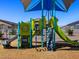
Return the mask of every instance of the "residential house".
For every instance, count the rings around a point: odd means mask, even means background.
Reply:
[[[10,35],[11,33],[16,34],[17,32],[17,23],[12,22],[5,20],[0,19],[0,32],[4,33],[5,32],[9,33]]]
[[[66,30],[71,29],[75,31],[73,32],[79,34],[79,21],[74,21],[76,22],[73,22],[69,24],[67,24],[67,25],[62,27],[62,29],[66,31]]]

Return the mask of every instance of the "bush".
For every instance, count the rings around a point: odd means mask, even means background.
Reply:
[[[68,30],[68,34],[69,36],[73,36],[73,30],[69,29]]]
[[[1,33],[3,32],[0,32],[0,36],[1,38],[3,34]]]

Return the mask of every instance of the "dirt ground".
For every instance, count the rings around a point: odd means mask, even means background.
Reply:
[[[52,51],[41,51],[41,52],[36,50],[35,48],[29,49],[19,49],[15,48],[9,49],[4,49],[1,45],[0,47],[0,59],[79,59],[79,51],[74,49],[72,50],[71,51],[70,47],[66,47],[58,49],[56,49],[58,50],[54,52]],[[13,46],[16,46],[17,44],[15,39],[14,43],[13,41],[11,45]],[[39,48],[38,47],[38,49],[39,49]]]

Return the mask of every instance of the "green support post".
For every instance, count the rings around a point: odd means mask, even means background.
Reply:
[[[30,18],[30,48],[32,48],[32,18]]]
[[[20,22],[18,22],[18,42],[17,47],[19,50],[20,46]]]
[[[44,8],[43,4],[43,0],[41,0],[41,4],[42,10],[42,26],[41,37],[41,47],[44,47],[44,43],[43,32],[44,24],[44,20],[43,19],[44,15],[43,12],[44,14],[43,6]]]
[[[55,20],[54,24],[53,28],[54,26],[53,33],[53,40],[52,38],[53,44],[53,50],[54,52],[56,47],[55,44],[55,40],[56,40],[55,36],[55,32],[56,24],[56,20]],[[52,4],[53,2],[52,7],[53,5],[52,11],[52,15],[54,18],[54,20],[56,15],[55,8],[55,0],[52,0]]]

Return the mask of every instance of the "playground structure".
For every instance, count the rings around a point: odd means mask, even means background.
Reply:
[[[36,37],[35,38],[37,42],[37,35],[41,35],[41,20],[37,20],[39,21],[33,19],[33,21],[31,18],[30,22],[24,22],[18,23],[18,35],[20,36],[17,38],[21,40],[18,40],[18,46],[19,48],[19,44],[22,48],[25,41],[26,39],[26,41],[25,45],[28,41],[28,44],[23,47],[27,47],[27,46],[31,48],[32,48],[32,39],[35,35]],[[46,20],[44,22],[46,25]],[[46,27],[45,25],[44,28]],[[23,43],[23,41],[24,41],[24,42]],[[36,45],[37,45],[37,44],[36,43]]]
[[[22,2],[26,11],[34,11],[41,10],[42,14],[41,16],[42,16],[41,20],[41,24],[39,25],[41,33],[40,32],[41,36],[41,46],[43,49],[44,45],[44,29],[46,29],[46,42],[46,46],[48,50],[55,50],[56,48],[56,43],[55,39],[56,41],[55,35],[55,31],[60,37],[61,38],[66,42],[69,44],[73,45],[74,46],[78,46],[79,44],[78,42],[71,41],[64,33],[58,25],[57,22],[56,14],[56,10],[61,11],[67,11],[72,3],[75,1],[73,0],[62,0],[64,1],[60,0],[62,1],[58,0],[49,0],[51,1],[47,0],[28,0],[26,5],[26,0],[22,0]],[[29,38],[30,37],[29,41],[30,39],[30,49],[32,46],[32,37],[35,35],[33,35],[35,31],[36,34],[37,30],[34,30],[33,34],[32,32],[35,26],[34,23],[32,23],[33,22],[31,18],[31,23],[30,22],[31,25],[30,24],[31,29],[30,27],[30,31],[27,32],[30,32],[29,36],[30,34]],[[48,24],[44,24],[44,11],[45,9],[48,13],[48,18],[47,23]],[[20,26],[18,26],[19,30],[18,31],[19,35],[20,35],[19,31],[20,33]],[[19,38],[20,38],[18,35],[18,41],[20,41]],[[18,42],[18,47],[19,49],[19,45],[20,45]],[[36,40],[37,42],[37,38],[36,36]],[[51,16],[51,20],[50,17],[49,16]],[[46,28],[44,26],[46,25]]]
[[[58,23],[57,25],[58,19],[54,16],[56,16],[56,10],[62,11],[60,10],[65,11],[67,11],[69,7],[73,2],[73,0],[70,0],[69,2],[71,3],[67,3],[68,1],[68,0],[67,1],[65,0],[64,1],[65,6],[63,4],[61,0],[60,2],[61,4],[60,5],[56,4],[60,1],[58,0],[54,1],[56,0],[49,0],[51,1],[47,0],[39,0],[41,1],[37,0],[31,0],[33,1],[29,0],[28,1],[28,3],[27,4],[23,4],[25,5],[25,9],[29,10],[27,11],[32,11],[41,10],[42,12],[42,18],[41,19],[37,21],[37,20],[31,18],[30,21],[31,22],[19,22],[18,25],[18,38],[17,42],[18,42],[17,46],[18,50],[20,48],[32,48],[33,47],[32,43],[32,39],[35,35],[35,41],[36,43],[35,47],[37,48],[37,43],[38,39],[37,36],[40,35],[41,37],[41,46],[43,49],[45,43],[45,47],[49,50],[51,50],[55,51],[57,47],[58,42],[54,41],[56,40],[55,35],[56,32],[62,40],[63,39],[66,43],[67,41],[67,44],[70,46],[75,46],[73,47],[78,46],[79,46],[79,42],[77,41],[73,41],[64,34],[64,33],[58,25]],[[49,19],[45,20],[44,13],[44,9],[47,10],[48,14],[48,18]],[[44,41],[44,28],[46,31],[46,41]],[[33,3],[36,4],[34,3],[38,2],[36,6],[35,4],[33,7]],[[50,15],[51,17],[52,18],[49,17]],[[11,42],[14,40],[10,41]],[[44,3],[45,1],[45,5]],[[47,6],[48,5],[50,6]],[[66,6],[66,9],[65,7]]]
[[[20,27],[20,32],[19,35],[20,35],[20,40],[18,40],[18,48],[20,48],[21,47],[24,48],[24,47],[29,47],[29,48],[32,48],[32,39],[35,35],[38,35],[37,32],[39,31],[39,35],[41,35],[40,31],[41,32],[41,27],[40,28],[41,24],[40,24],[40,20],[38,21],[38,25],[35,23],[35,21],[31,19],[30,23],[27,22],[26,24],[25,22],[21,22],[21,23],[19,23],[18,25],[20,24],[20,26],[17,26]],[[59,37],[65,41],[64,43],[67,42],[66,44],[69,45],[71,47],[71,46],[74,46],[75,47],[75,46],[79,46],[79,42],[76,41],[72,41],[70,38],[67,37],[62,30],[62,31],[61,28],[58,26],[57,22],[58,22],[58,19],[56,18],[54,19],[54,17],[51,18],[48,25],[49,25],[49,28],[50,30],[49,30],[48,40],[43,42],[44,43],[45,42],[46,44],[45,46],[48,48],[48,50],[50,50],[53,49],[53,46],[54,44],[53,44],[53,41],[52,41],[53,39],[52,38],[53,37],[53,34],[52,33],[53,33],[53,28],[57,34],[59,35]],[[55,46],[54,45],[55,48],[54,50],[57,48],[57,44],[58,42],[55,42]],[[56,20],[56,28],[54,27],[54,22]],[[46,23],[44,24],[44,29],[46,29],[46,26],[45,25],[47,25]],[[39,40],[36,37],[35,40],[36,42]],[[35,46],[37,46],[37,42]],[[37,28],[38,28],[38,31],[37,31]],[[25,29],[27,29],[25,30]],[[24,37],[24,36],[26,36]],[[26,34],[27,33],[27,34]],[[36,36],[37,37],[37,36]],[[61,43],[60,44],[61,44]]]
[[[30,22],[22,22],[20,23],[19,21],[18,26],[18,47],[17,45],[18,49],[21,48],[32,48],[33,47],[32,43],[34,42],[32,42],[34,35],[35,37],[35,43],[36,41],[35,48],[39,47],[38,46],[37,43],[38,41],[37,36],[40,35],[41,35],[41,24],[42,24],[41,20],[30,19]],[[52,39],[53,41],[53,28],[57,34],[58,34],[60,38],[64,40],[65,42],[62,42],[65,43],[63,44],[62,43],[61,41],[60,43],[58,42],[54,42],[55,44],[54,48],[55,47],[54,51],[59,45],[61,45],[62,44],[64,47],[64,44],[66,43],[66,45],[71,46],[69,47],[75,46],[73,47],[78,46],[79,46],[79,42],[75,41],[73,41],[64,34],[64,33],[58,25],[58,23],[57,25],[58,19],[53,17],[52,17],[48,23],[48,25],[46,19],[44,16],[44,29],[46,29],[46,36],[47,34],[47,26],[49,25],[48,39],[49,40],[47,40],[43,42],[45,45],[44,47],[47,47],[48,51],[49,50],[53,49],[53,44],[54,46]],[[7,44],[3,44],[4,48],[9,48],[11,42],[15,40],[16,38],[17,40],[17,36],[15,36],[15,37],[8,40],[7,39]],[[54,26],[54,22],[56,19],[56,29]],[[42,43],[41,44],[42,46]]]

